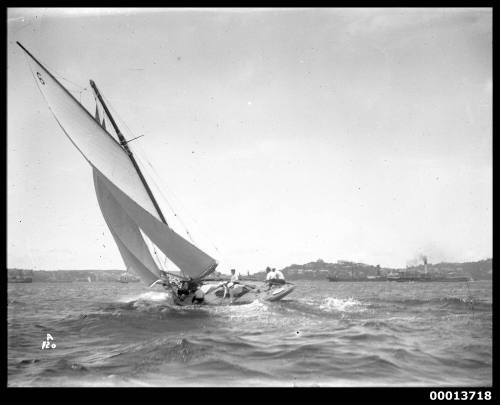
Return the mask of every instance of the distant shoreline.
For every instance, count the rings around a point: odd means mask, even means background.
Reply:
[[[329,263],[319,260],[301,265],[293,264],[281,269],[287,280],[328,280],[328,277],[343,279],[383,277],[391,274],[398,273],[410,275],[424,273],[424,264],[403,269],[396,269],[346,261],[339,261],[335,263]],[[96,270],[70,270],[66,269],[52,270],[38,270],[9,268],[8,273],[8,282],[70,282],[74,281],[89,282],[107,281],[118,282],[123,274],[128,272],[124,269]],[[492,280],[492,258],[474,262],[454,263],[444,262],[426,265],[429,275],[455,277],[466,277],[476,280]],[[245,276],[240,272],[240,280],[257,281],[265,279],[266,271],[259,271]],[[229,276],[227,275],[216,272],[210,276],[224,278]],[[132,274],[128,273],[133,278]]]
[[[8,269],[8,283],[50,282],[119,282],[121,277],[127,270],[41,270],[19,269]],[[130,282],[139,281],[139,279],[132,275]]]

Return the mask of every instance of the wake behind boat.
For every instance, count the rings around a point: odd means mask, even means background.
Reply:
[[[173,292],[174,302],[179,305],[205,304],[210,305],[222,305],[251,302],[257,299],[276,301],[291,293],[295,286],[289,283],[277,285],[270,283],[261,287],[242,283],[233,284],[223,283],[215,284],[203,282],[216,268],[218,264],[216,260],[173,230],[169,225],[128,144],[136,138],[126,140],[119,128],[94,81],[90,80],[96,103],[95,117],[22,45],[17,43],[27,55],[27,60],[36,83],[61,129],[91,166],[97,199],[103,216],[118,248],[127,270],[135,274],[149,287],[160,285]],[[180,271],[180,275],[165,272],[164,264],[167,260]],[[165,256],[164,263],[158,258],[157,250]],[[106,119],[111,125],[106,128]]]

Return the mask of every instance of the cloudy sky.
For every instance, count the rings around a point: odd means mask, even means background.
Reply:
[[[158,187],[153,189],[172,224],[182,233],[185,224],[199,245],[219,260],[222,272],[234,267],[243,272],[317,260],[349,260],[400,268],[420,254],[428,254],[430,262],[479,260],[492,255],[492,9],[63,9],[13,9],[8,9],[8,266],[41,269],[102,269],[125,268],[99,209],[93,187],[91,169],[58,127],[34,82],[22,50],[14,42],[19,41],[50,69],[91,112],[95,109],[87,80],[94,79],[114,110],[127,136],[146,135],[131,144]]]

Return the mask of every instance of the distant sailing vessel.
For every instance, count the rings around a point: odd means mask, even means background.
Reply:
[[[126,272],[122,273],[124,274],[121,274],[118,281],[122,283],[138,282],[141,280]]]
[[[8,273],[8,282],[11,283],[32,283],[33,281],[33,271],[31,270],[19,270],[15,269],[17,270],[9,270]]]
[[[28,62],[36,82],[58,124],[66,135],[91,166],[96,194],[101,211],[113,237],[128,271],[133,272],[148,286],[159,284],[172,291],[174,300],[179,305],[193,304],[194,290],[179,300],[179,290],[184,288],[175,279],[201,285],[204,278],[214,271],[218,264],[216,260],[174,231],[168,224],[129,146],[127,141],[114,120],[95,83],[89,80],[96,98],[96,116],[94,117],[33,55],[17,42],[29,57]],[[294,290],[294,285],[289,284],[273,287],[265,291],[257,287],[241,286],[242,290],[237,293],[227,293],[227,286],[220,284],[205,289],[203,303],[216,305],[243,302],[242,297],[274,301],[282,298]],[[178,276],[167,272],[160,273],[161,261],[158,266],[152,256],[149,244],[156,253],[156,247],[176,266],[182,271]],[[100,104],[113,128],[115,137],[108,131],[98,115],[97,105]]]

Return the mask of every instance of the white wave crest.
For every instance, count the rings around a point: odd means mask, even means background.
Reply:
[[[168,292],[148,291],[150,292],[141,293],[141,294],[130,297],[124,297],[119,300],[121,302],[127,303],[135,301],[151,301],[155,302],[166,301],[170,299],[170,295]]]
[[[320,309],[328,311],[351,312],[360,312],[366,310],[361,302],[352,298],[344,299],[339,298],[327,297],[319,307]]]

